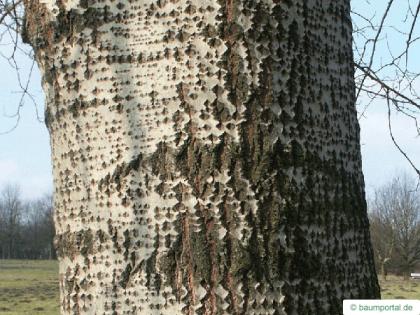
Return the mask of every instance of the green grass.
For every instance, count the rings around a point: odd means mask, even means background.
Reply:
[[[0,260],[0,315],[55,315],[59,314],[58,268],[57,262],[44,260],[37,261],[31,260]]]
[[[386,282],[380,278],[380,282],[382,299],[420,299],[420,280],[405,280],[401,277],[391,275],[388,276]]]

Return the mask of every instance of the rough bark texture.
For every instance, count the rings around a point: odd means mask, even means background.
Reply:
[[[359,128],[355,113],[349,0],[26,0],[25,38],[35,49],[46,95],[46,115],[53,153],[57,237],[60,271],[62,314],[249,314],[328,315],[341,314],[342,298],[377,298],[379,294],[369,237],[359,143]]]

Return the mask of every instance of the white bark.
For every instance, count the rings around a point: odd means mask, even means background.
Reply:
[[[351,66],[351,30],[348,1],[297,1],[293,3],[270,0],[241,1],[167,0],[115,1],[43,1],[27,3],[27,30],[43,75],[53,159],[57,238],[60,260],[62,314],[332,314],[337,312],[340,299],[351,296],[370,297],[379,295],[373,268],[365,209]],[[35,22],[41,15],[44,19],[40,25]]]

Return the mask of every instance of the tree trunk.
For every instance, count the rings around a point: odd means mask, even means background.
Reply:
[[[381,260],[380,264],[381,268],[381,272],[382,278],[385,282],[387,279],[387,273],[386,266],[386,262],[385,260]]]
[[[26,0],[25,40],[32,44],[43,76],[43,87],[46,94],[46,120],[51,136],[55,193],[56,241],[60,265],[61,309],[64,314],[341,314],[343,298],[379,298],[379,293],[369,235],[354,94],[350,0],[259,0],[249,1],[227,0],[82,0],[78,1]]]

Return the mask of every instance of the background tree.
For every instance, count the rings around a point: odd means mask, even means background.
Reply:
[[[25,258],[36,259],[40,258],[47,259],[51,259],[56,258],[53,242],[54,236],[55,235],[53,217],[53,212],[52,195],[47,195],[35,200],[26,202],[25,209],[26,207],[25,219],[21,227],[23,236],[22,248],[21,249]]]
[[[2,219],[3,224],[2,243],[3,258],[13,258],[13,253],[15,253],[19,243],[21,240],[21,234],[19,229],[22,212],[22,206],[19,187],[17,185],[9,184],[3,188],[1,192],[0,207],[0,211]]]
[[[395,234],[394,227],[391,223],[391,219],[386,211],[388,207],[384,208],[378,208],[376,205],[371,208],[372,210],[369,215],[370,223],[370,228],[373,247],[378,268],[384,280],[386,280],[388,272],[388,266],[394,254],[395,250]]]
[[[378,254],[378,261],[384,268],[386,263],[390,263],[407,278],[413,272],[420,262],[420,196],[415,181],[406,175],[402,175],[393,179],[390,183],[382,187],[376,191],[371,214],[371,229],[373,245]]]
[[[54,229],[52,199],[52,195],[46,195],[36,200],[31,200],[27,201],[22,199],[19,186],[15,184],[7,184],[3,189],[0,198],[0,257],[4,259],[50,259],[55,258],[55,251],[53,247]]]

